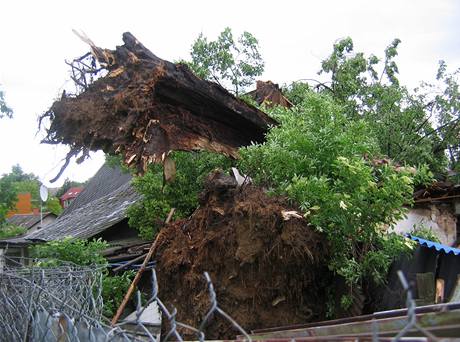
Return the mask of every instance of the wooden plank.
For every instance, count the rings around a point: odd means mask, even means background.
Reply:
[[[438,303],[443,303],[444,301],[445,283],[444,279],[439,278],[437,279],[436,280],[436,289],[435,302]]]
[[[457,275],[457,280],[456,285],[449,301],[449,302],[453,303],[458,302],[460,302],[460,274]]]
[[[370,320],[366,321],[327,326],[311,327],[312,328],[277,331],[250,335],[253,341],[280,339],[287,339],[285,338],[296,339],[310,337],[342,337],[347,336],[368,337],[372,335],[374,329],[373,324],[378,324],[379,336],[394,336],[402,330],[408,323],[407,317],[395,317],[376,320]],[[435,312],[417,315],[417,321],[420,326],[440,337],[456,337],[460,336],[460,310],[455,311]],[[414,328],[405,336],[421,336]]]
[[[116,324],[121,316],[135,289],[142,275],[145,270],[148,263],[156,251],[158,245],[161,240],[160,238],[163,234],[164,229],[158,233],[156,238],[149,250],[141,266],[127,291],[123,300],[118,309],[111,322],[112,326]],[[164,224],[168,224],[172,217],[175,211],[175,208],[172,208]]]
[[[417,285],[418,295],[417,305],[427,305],[435,303],[435,280],[434,275],[431,271],[426,273],[416,273],[416,281]]]

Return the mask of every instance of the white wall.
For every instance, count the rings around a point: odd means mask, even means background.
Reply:
[[[410,233],[414,226],[418,226],[422,225],[427,228],[430,228],[439,238],[442,243],[451,246],[456,240],[456,224],[457,220],[450,205],[429,205],[424,208],[411,208],[408,213],[407,218],[398,222],[394,228],[395,231],[399,233]]]

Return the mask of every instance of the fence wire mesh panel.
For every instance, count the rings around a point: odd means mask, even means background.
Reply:
[[[0,274],[0,341],[43,341],[47,342],[66,341],[160,341],[161,319],[167,320],[167,330],[163,335],[162,341],[171,340],[184,341],[181,332],[187,332],[202,341],[206,339],[205,330],[218,315],[230,322],[235,329],[235,333],[243,336],[249,341],[251,339],[238,323],[219,307],[214,287],[208,274],[204,273],[210,298],[210,307],[202,322],[198,328],[176,321],[176,310],[164,304],[158,296],[158,287],[155,269],[151,270],[151,292],[148,301],[142,305],[140,291],[134,299],[137,304],[136,310],[114,326],[110,326],[108,319],[102,316],[103,302],[101,294],[102,288],[102,272],[101,268],[85,267],[68,264],[52,267],[40,267],[40,262],[21,259],[9,260],[1,263]],[[25,264],[32,264],[35,266],[22,266]]]
[[[403,274],[399,273],[400,280],[407,295],[407,321],[392,338],[382,336],[380,321],[372,321],[372,334],[360,337],[347,334],[330,336],[299,335],[300,329],[294,335],[290,330],[258,335],[250,335],[220,307],[214,286],[209,275],[204,273],[210,304],[199,325],[195,327],[176,321],[177,310],[165,304],[158,295],[158,284],[155,270],[151,268],[151,292],[142,301],[140,291],[135,298],[136,309],[114,326],[110,326],[108,318],[103,317],[102,283],[103,269],[95,267],[85,267],[68,264],[45,268],[41,262],[18,260],[0,260],[0,341],[41,341],[45,342],[114,341],[183,341],[185,336],[201,341],[206,339],[206,329],[219,319],[227,321],[233,326],[235,339],[242,341],[294,340],[311,341],[337,340],[370,341],[396,341],[403,340],[405,335],[415,329],[427,340],[433,341],[441,340],[419,325],[416,318],[415,306],[411,291]],[[34,266],[23,266],[25,263]],[[421,338],[411,338],[415,341]]]

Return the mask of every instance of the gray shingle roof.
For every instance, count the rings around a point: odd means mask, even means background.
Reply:
[[[61,216],[54,222],[39,230],[25,236],[24,238],[28,240],[38,240],[45,241],[58,240],[69,236],[77,238],[90,238],[119,222],[126,218],[126,212],[128,207],[141,198],[139,196],[129,182],[119,188],[104,196],[92,201],[81,207],[74,209],[71,213]]]
[[[105,196],[118,189],[122,186],[130,181],[132,177],[129,172],[124,172],[120,167],[111,167],[106,164],[104,164],[85,186],[84,189],[60,215],[60,217],[67,215],[76,209],[82,207],[95,200]]]
[[[49,224],[41,229],[26,235],[18,242],[31,241],[45,241],[58,240],[69,236],[77,238],[90,238],[121,221],[126,218],[126,212],[129,206],[137,201],[142,197],[134,189],[131,184],[131,174],[122,172],[121,168],[104,165],[88,183],[80,194],[72,203],[53,223]]]
[[[15,215],[11,217],[6,220],[8,224],[10,224],[28,229],[40,222],[40,214],[15,214]],[[43,218],[44,218],[50,215],[55,215],[51,213],[43,213]]]

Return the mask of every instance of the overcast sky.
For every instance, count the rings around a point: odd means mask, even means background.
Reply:
[[[403,83],[413,88],[420,81],[434,79],[439,59],[445,59],[451,70],[460,67],[460,1],[451,0],[411,1],[364,1],[287,1],[152,1],[31,1],[3,0],[0,5],[0,31],[2,35],[0,53],[0,85],[5,92],[7,103],[14,111],[14,119],[0,119],[0,174],[9,172],[14,164],[20,164],[26,172],[33,172],[46,182],[57,174],[67,149],[38,144],[43,134],[37,134],[37,117],[48,108],[65,87],[69,87],[68,66],[63,62],[87,53],[88,47],[72,33],[72,29],[83,30],[98,46],[112,49],[121,43],[122,32],[130,31],[157,56],[171,61],[189,57],[190,46],[201,31],[212,40],[228,25],[236,35],[248,30],[258,39],[266,67],[261,79],[284,83],[306,78],[315,78],[321,62],[331,51],[333,42],[348,35],[353,38],[355,50],[382,56],[384,48],[396,37],[402,40],[397,61]],[[71,164],[57,184],[61,184],[65,178],[82,181],[92,176],[103,163],[103,157],[100,152],[81,165]]]

